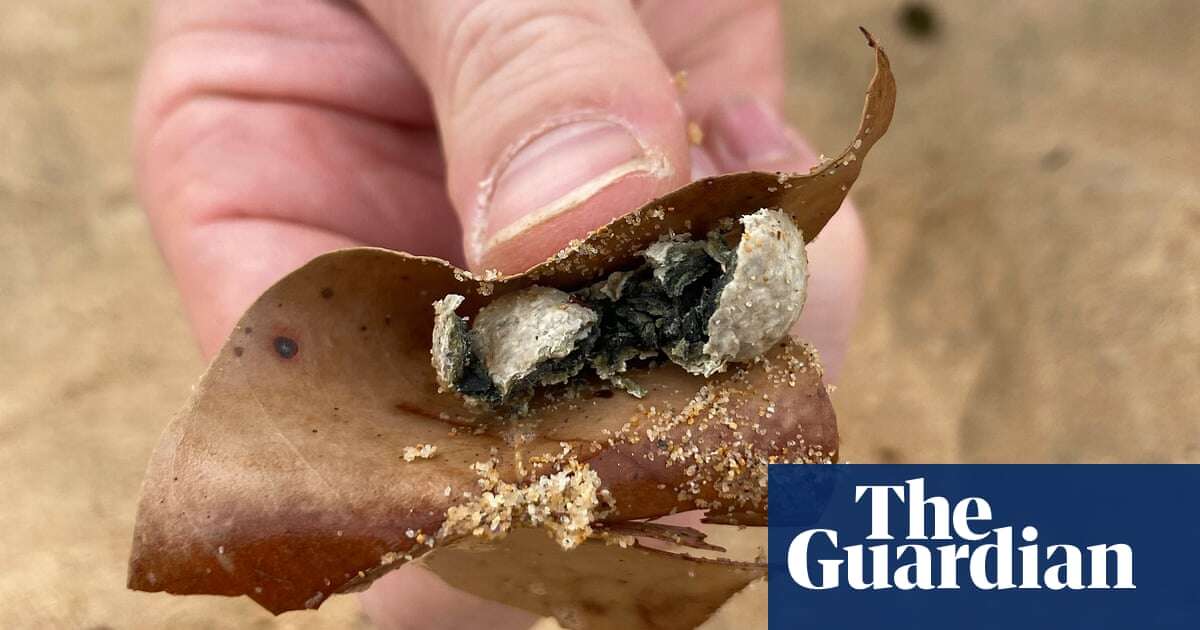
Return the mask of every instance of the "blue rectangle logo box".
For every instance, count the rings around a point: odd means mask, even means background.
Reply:
[[[772,465],[769,470],[769,627],[910,628],[1200,628],[1200,510],[1197,506],[1200,466],[1187,465]]]

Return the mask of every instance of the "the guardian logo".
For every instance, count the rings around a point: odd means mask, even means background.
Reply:
[[[991,505],[982,497],[968,497],[954,503],[942,496],[925,496],[925,478],[914,478],[897,485],[854,485],[854,502],[870,505],[870,532],[866,539],[880,544],[839,546],[838,530],[810,528],[795,536],[787,548],[787,568],[792,580],[802,588],[813,590],[837,589],[844,584],[853,590],[934,590],[972,588],[984,590],[1025,589],[1071,590],[1100,589],[1135,589],[1133,570],[1134,552],[1130,544],[1095,544],[1082,548],[1068,544],[1041,544],[1035,525],[993,527]],[[907,509],[907,529],[899,542],[890,527],[890,510]]]

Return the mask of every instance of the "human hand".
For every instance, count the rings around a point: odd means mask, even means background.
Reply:
[[[273,282],[324,251],[366,244],[445,258],[475,270],[521,271],[615,217],[696,177],[743,170],[807,170],[817,159],[779,117],[784,91],[780,20],[775,2],[628,0],[554,1],[364,0],[359,4],[305,0],[286,2],[161,0],[156,18],[153,45],[143,76],[135,122],[139,192],[205,356],[213,356],[245,308]],[[820,348],[830,376],[839,368],[861,288],[865,259],[864,237],[854,208],[847,203],[810,247],[810,296],[797,333]],[[381,626],[455,626],[485,617],[492,626],[525,620],[523,613],[470,601],[424,573],[402,569],[378,581],[363,601]],[[689,121],[704,131],[699,145],[689,144]],[[672,80],[679,70],[686,71],[686,90]]]

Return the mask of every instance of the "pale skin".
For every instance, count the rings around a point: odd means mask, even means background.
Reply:
[[[441,257],[475,270],[521,271],[617,216],[696,177],[744,170],[806,170],[816,158],[782,117],[784,76],[779,8],[774,2],[729,0],[560,0],[254,1],[160,0],[135,116],[139,192],[205,357],[214,355],[245,308],[273,282],[324,251],[364,244]],[[795,333],[819,347],[830,377],[839,371],[862,287],[867,250],[856,210],[847,202],[810,248],[810,298]],[[422,572],[402,569],[384,577],[362,597],[365,610],[381,628],[423,628],[526,625],[532,616],[465,596]]]

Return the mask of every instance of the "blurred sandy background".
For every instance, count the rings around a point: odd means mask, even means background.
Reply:
[[[859,462],[1200,461],[1200,37],[1200,2],[930,2],[928,13],[874,1],[788,4],[793,81],[789,114],[827,154],[838,150],[855,126],[871,64],[854,26],[868,25],[889,48],[901,87],[893,129],[871,158],[854,195],[864,212],[874,254],[862,318],[836,398],[845,439],[844,458]],[[141,0],[33,2],[0,7],[0,483],[0,627],[341,627],[360,623],[354,598],[336,598],[318,615],[293,613],[277,621],[247,601],[137,594],[123,590],[126,555],[141,472],[159,432],[203,369],[172,287],[133,195],[129,157],[129,113],[148,12]]]

